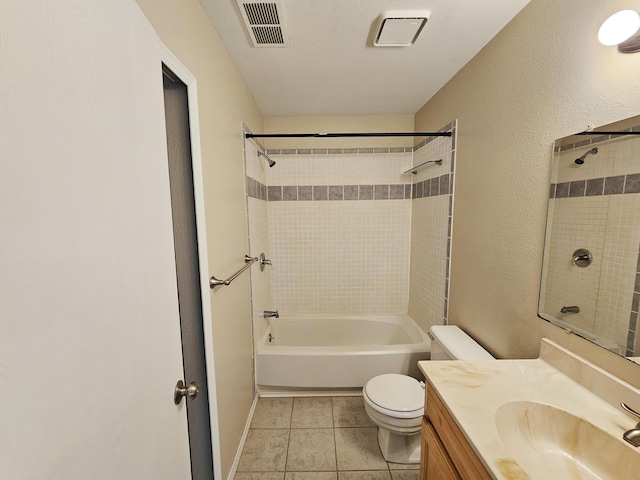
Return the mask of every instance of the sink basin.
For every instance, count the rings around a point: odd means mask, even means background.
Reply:
[[[525,401],[515,401],[502,404],[495,413],[495,422],[500,437],[508,451],[532,480],[567,479],[594,480],[598,479],[625,480],[636,480],[640,478],[640,449],[636,449],[585,420],[565,411],[547,404]]]

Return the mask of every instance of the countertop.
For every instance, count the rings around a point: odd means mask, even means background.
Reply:
[[[552,405],[584,419],[622,441],[622,433],[634,426],[637,419],[622,411],[618,405],[621,400],[640,408],[640,391],[548,340],[543,339],[540,358],[528,360],[448,361],[422,361],[417,364],[428,380],[427,388],[434,388],[480,458],[494,478],[507,480],[537,478],[543,473],[527,471],[532,476],[524,475],[518,464],[500,438],[495,422],[496,411],[503,403],[520,400],[537,402]]]

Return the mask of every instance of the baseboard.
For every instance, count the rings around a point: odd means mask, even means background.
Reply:
[[[249,431],[250,427],[255,411],[257,403],[259,396],[257,392],[253,400],[249,413],[247,421],[242,435],[239,444],[235,457],[228,475],[226,480],[233,480],[235,476]]]
[[[362,388],[317,389],[284,387],[259,386],[259,397],[315,397],[338,396],[362,396]]]

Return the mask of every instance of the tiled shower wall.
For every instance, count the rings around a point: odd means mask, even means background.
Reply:
[[[267,168],[265,159],[258,159],[256,146],[250,141],[246,141],[248,221],[252,256],[259,254],[257,246],[261,245],[273,263],[271,289],[258,285],[264,277],[252,269],[252,281],[255,337],[264,336],[266,322],[260,316],[263,309],[277,309],[284,315],[312,315],[409,313],[424,330],[446,321],[453,185],[453,137],[430,137],[415,148],[298,150],[269,150],[267,155],[278,163],[274,168]],[[413,166],[435,158],[444,160],[442,165],[429,165],[416,174],[404,173]],[[456,130],[452,123],[442,131]]]
[[[433,160],[442,160],[442,165],[432,164],[414,174],[414,198],[412,202],[411,267],[409,284],[410,290],[408,313],[426,332],[433,324],[443,324],[447,322],[449,273],[452,225],[456,127],[455,122],[442,130],[452,132],[452,137],[435,137],[428,139],[426,143],[415,151],[413,163],[417,165]]]
[[[245,156],[247,215],[249,237],[248,242],[248,254],[255,257],[265,252],[266,259],[270,259],[270,254],[268,234],[268,221],[266,195],[266,173],[267,163],[257,155],[258,149],[255,143],[245,140]],[[262,314],[266,310],[276,310],[273,308],[271,287],[272,283],[272,269],[268,265],[262,272],[257,264],[250,268],[251,283],[253,330],[254,339],[260,339],[265,335],[267,324]]]
[[[367,151],[362,152],[336,153],[325,151],[267,152],[278,164],[267,173],[269,238],[274,265],[273,297],[280,311],[289,315],[330,314],[378,314],[406,312],[408,293],[411,201],[408,175],[401,174],[411,166],[412,152],[376,153]]]
[[[552,183],[550,193],[550,217],[547,236],[550,247],[545,250],[546,273],[542,287],[541,311],[622,346],[620,353],[632,355],[637,348],[637,316],[640,293],[639,255],[640,239],[640,177],[638,159],[640,155],[640,139],[629,137],[596,138],[587,143],[566,146],[555,153]],[[585,248],[593,254],[593,263],[585,269],[572,265],[572,253],[579,248]],[[578,165],[573,161],[595,146],[600,150],[597,154],[587,156],[583,165]],[[580,308],[579,314],[560,314],[561,307],[576,305]]]

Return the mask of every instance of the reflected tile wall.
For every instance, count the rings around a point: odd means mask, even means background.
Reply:
[[[549,223],[548,240],[550,247],[544,252],[547,263],[541,306],[541,310],[622,345],[624,354],[631,355],[637,340],[637,320],[640,285],[637,274],[640,242],[640,176],[637,159],[640,155],[640,138],[624,137],[596,137],[557,149],[554,156],[553,176],[550,191],[550,209],[553,221]],[[570,261],[571,253],[578,248],[587,248],[593,254],[593,263],[587,268],[575,268]],[[563,305],[579,305],[580,313],[568,316],[558,313]],[[575,160],[594,146],[598,146],[598,154],[587,156],[583,165],[575,165]]]

